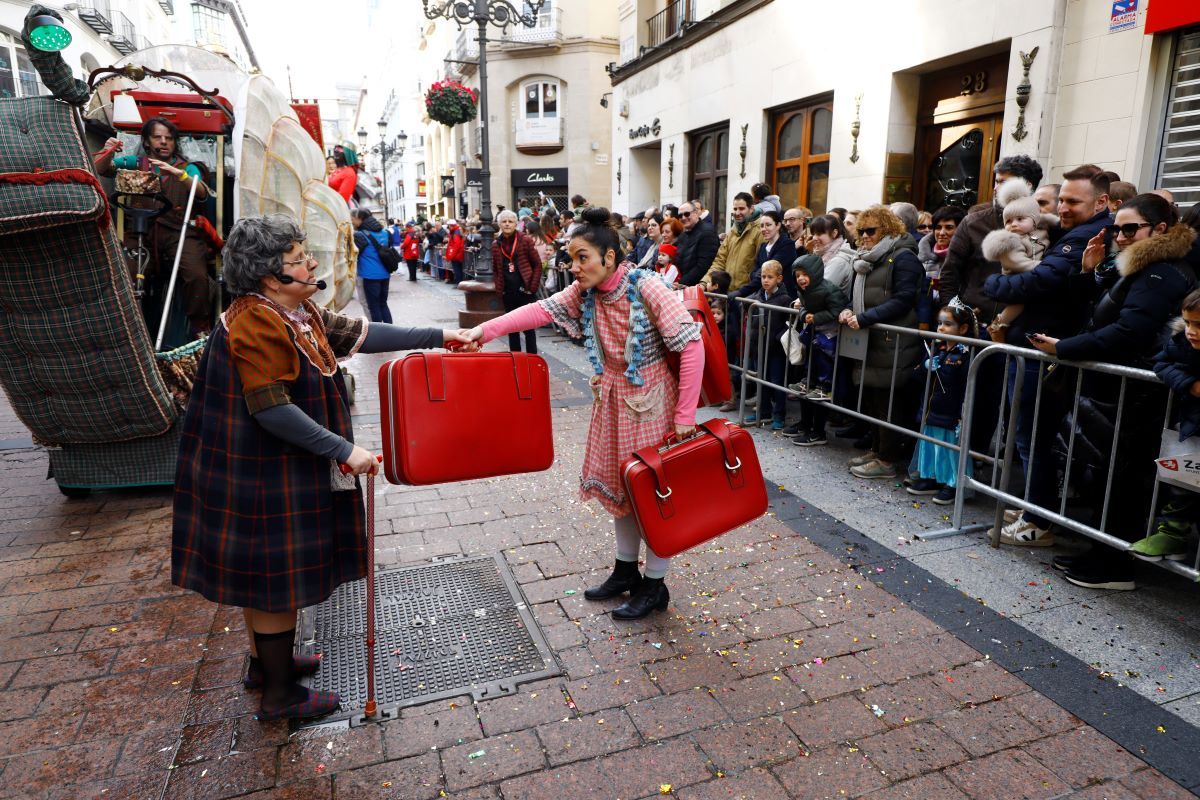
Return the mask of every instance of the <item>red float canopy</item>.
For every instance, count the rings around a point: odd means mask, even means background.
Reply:
[[[1146,35],[1175,29],[1200,22],[1200,3],[1195,0],[1152,0],[1147,10],[1145,29]]]

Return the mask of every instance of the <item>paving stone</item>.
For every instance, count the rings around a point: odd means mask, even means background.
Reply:
[[[563,683],[559,680],[526,685],[520,693],[478,703],[477,710],[485,736],[491,736],[512,731],[530,728],[543,723],[559,720],[573,715],[562,693]]]
[[[381,724],[384,746],[388,759],[404,758],[480,739],[483,735],[473,706],[469,705],[452,708],[437,703],[437,709],[425,714],[415,714]]]
[[[662,784],[669,784],[677,789],[709,779],[712,775],[703,755],[690,737],[685,736],[628,750],[605,757],[598,761],[615,790],[615,798],[639,798],[658,794]]]
[[[581,717],[573,717],[566,720],[539,726],[536,730],[551,765],[558,765],[612,753],[640,744],[638,732],[627,714],[617,709],[609,709]]]
[[[786,672],[792,681],[800,687],[811,700],[819,700],[851,692],[862,692],[880,682],[873,672],[854,656],[844,656],[826,660],[822,659],[820,664],[813,662],[790,668]]]
[[[626,709],[642,736],[648,741],[661,740],[724,721],[728,718],[723,709],[709,693],[702,689],[693,689],[640,702]]]
[[[843,745],[822,750],[773,768],[775,774],[791,796],[808,800],[840,800],[869,792],[887,785],[888,781],[863,753],[855,748]]]
[[[786,634],[795,633],[814,627],[813,623],[797,608],[790,605],[756,612],[739,621],[738,628],[751,640],[772,638]]]
[[[1010,749],[948,768],[944,773],[955,785],[973,799],[1000,798],[1007,800],[1040,800],[1057,797],[1070,791],[1070,787],[1028,754],[1018,749]]]
[[[1002,700],[950,712],[934,721],[935,725],[962,746],[974,757],[986,755],[997,751],[1031,742],[1043,736],[1043,732],[1019,713],[1019,709],[1009,700]]]
[[[539,740],[531,729],[514,733],[508,733],[461,745],[441,751],[442,774],[446,780],[447,791],[455,791],[497,781],[545,768],[546,762]],[[480,753],[475,758],[471,758],[472,753]]]
[[[940,773],[930,773],[863,796],[860,800],[967,800],[967,796]]]
[[[658,686],[646,676],[645,672],[640,669],[636,671],[624,671],[606,674],[595,679],[583,679],[567,682],[566,688],[580,712],[586,713],[623,706],[661,695]]]
[[[1052,736],[1027,745],[1022,749],[1034,757],[1059,777],[1077,789],[1102,779],[1123,777],[1143,767],[1142,762],[1106,737],[1089,727],[1085,727]]]
[[[332,799],[333,787],[331,779],[327,777],[321,777],[269,789],[243,796],[242,800],[328,800]]]
[[[779,714],[811,702],[804,692],[786,673],[780,674],[769,673],[728,683],[714,690],[714,695],[732,719],[743,721],[768,714]]]
[[[719,686],[737,679],[738,673],[725,657],[711,653],[699,653],[656,662],[646,668],[651,678],[663,692],[668,694],[698,687],[710,688]]]
[[[618,797],[598,762],[586,762],[548,768],[540,772],[504,781],[499,787],[505,800],[561,800],[565,798],[583,798]]]
[[[931,772],[968,759],[969,755],[963,748],[945,736],[931,724],[919,723],[898,728],[860,740],[858,744],[862,752],[892,780],[902,780],[927,772]]]
[[[783,715],[782,719],[808,748],[817,749],[836,742],[852,741],[887,729],[887,725],[873,714],[856,695],[844,695],[799,708]]]
[[[891,685],[879,687],[868,691],[861,696],[862,702],[868,707],[877,706],[884,711],[884,719],[891,725],[898,725],[939,716],[958,707],[958,701],[941,689],[941,685],[932,677],[922,677],[907,680]]]
[[[0,722],[32,716],[46,692],[45,688],[37,687],[32,688],[14,689],[0,692]]]
[[[1129,789],[1139,798],[1155,798],[1155,800],[1183,800],[1194,797],[1193,794],[1169,779],[1156,769],[1145,768],[1120,779],[1120,784]]]
[[[235,722],[232,718],[183,727],[174,759],[175,765],[182,765],[210,759],[220,758],[230,753],[234,740]]]
[[[126,738],[113,773],[117,776],[152,773],[162,776],[172,763],[179,737],[178,731],[166,730],[134,735]]]
[[[43,797],[47,800],[111,800],[116,797],[125,800],[161,800],[167,778],[166,773],[150,774],[98,780],[91,780],[84,784],[74,784],[56,787]]]
[[[1072,800],[1140,800],[1140,796],[1133,793],[1127,787],[1115,782],[1105,782],[1107,783],[1093,785],[1069,795]]]
[[[15,756],[7,762],[2,778],[6,786],[19,787],[32,793],[43,793],[62,785],[82,783],[107,777],[118,759],[123,740],[118,738],[85,742],[53,750],[40,750]]]
[[[739,775],[715,779],[681,789],[678,794],[679,800],[787,800],[787,793],[771,773],[764,769],[756,768]]]
[[[1058,733],[1080,727],[1084,723],[1073,715],[1063,709],[1043,694],[1035,691],[1031,691],[1005,699],[1010,707],[1015,709],[1044,733]]]
[[[796,736],[778,716],[766,716],[751,721],[706,729],[695,734],[695,738],[717,769],[727,773],[739,772],[748,767],[779,763],[790,760],[806,753]]]
[[[279,783],[296,781],[314,775],[328,774],[332,775],[384,760],[383,738],[379,725],[366,725],[336,730],[318,727],[300,731],[279,752]]]
[[[947,671],[940,676],[939,685],[949,694],[961,702],[982,703],[1001,698],[1020,694],[1029,691],[1029,686],[991,661],[970,663]]]

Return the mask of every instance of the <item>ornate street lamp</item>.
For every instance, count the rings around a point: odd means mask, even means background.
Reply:
[[[444,19],[454,21],[460,30],[474,22],[478,30],[478,54],[481,144],[482,149],[480,230],[482,242],[476,261],[475,280],[461,282],[458,287],[466,292],[467,310],[460,312],[460,326],[472,327],[501,313],[500,300],[494,290],[492,275],[492,250],[494,234],[490,186],[489,124],[487,82],[487,27],[489,23],[506,32],[510,26],[536,27],[538,16],[546,0],[524,0],[522,12],[510,0],[434,0],[422,0],[425,15],[429,20]]]
[[[380,138],[380,142],[368,151],[379,156],[382,164],[382,176],[384,200],[384,216],[389,225],[391,220],[388,199],[388,187],[387,168],[388,160],[394,155],[399,158],[403,156],[408,136],[402,130],[397,136],[394,142],[390,144],[385,140],[388,124],[387,120],[382,118],[377,122]],[[357,133],[361,151],[366,151],[368,136],[365,127],[360,127]]]

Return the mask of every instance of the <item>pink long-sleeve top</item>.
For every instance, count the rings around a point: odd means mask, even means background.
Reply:
[[[677,425],[694,425],[701,387],[704,362],[704,352],[699,338],[689,341],[680,354],[680,369],[678,391],[678,401],[673,418]],[[501,336],[538,327],[551,322],[555,319],[543,304],[553,302],[556,296],[580,292],[575,284],[546,301],[529,304],[483,324],[483,339],[485,343]],[[599,292],[610,292],[619,285],[624,273],[623,269],[619,269],[599,287]]]

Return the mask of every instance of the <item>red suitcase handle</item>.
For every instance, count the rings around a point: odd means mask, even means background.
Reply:
[[[446,400],[444,365],[445,355],[435,352],[429,352],[420,354],[423,359],[426,375],[429,398],[430,402],[441,402]],[[522,400],[529,400],[533,397],[531,369],[531,359],[518,359],[511,352],[508,356],[512,359],[518,398]]]
[[[672,490],[666,479],[662,455],[667,447],[647,447],[635,452],[632,456],[646,465],[654,475],[656,487],[655,492],[663,517],[668,518],[675,513],[671,500]],[[723,419],[713,419],[700,424],[698,428],[698,435],[711,434],[722,444],[724,458],[724,463],[731,485],[737,488],[744,484],[740,472],[743,462],[737,457],[730,435],[727,422]]]

